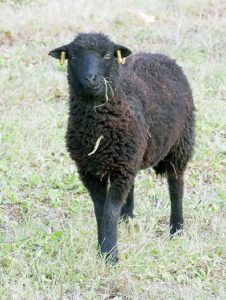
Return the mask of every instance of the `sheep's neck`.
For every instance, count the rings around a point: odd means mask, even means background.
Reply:
[[[114,95],[114,97],[109,97],[107,103],[104,98],[98,100],[94,98],[83,97],[73,96],[70,97],[70,109],[69,111],[72,116],[75,115],[80,116],[78,119],[83,123],[85,119],[89,116],[93,119],[95,119],[98,123],[111,117],[124,118],[124,115],[128,113],[129,108],[128,104],[123,102],[123,97],[119,96],[118,90]]]
[[[103,107],[103,108],[107,106],[109,107],[112,106],[120,105],[121,103],[118,90],[114,92],[114,95],[110,94],[111,95],[104,95],[96,97],[90,96],[85,96],[75,95],[77,94],[72,91],[70,93],[70,98],[71,102],[76,102],[77,105],[84,108],[90,110],[88,109],[93,108],[93,110],[98,110]]]

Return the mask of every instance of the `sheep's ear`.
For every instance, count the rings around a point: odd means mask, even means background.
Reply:
[[[67,45],[60,47],[53,50],[49,52],[49,55],[59,60],[59,62],[62,66],[64,63],[65,59],[69,58],[68,57]]]
[[[120,64],[124,64],[125,62],[125,58],[131,54],[132,54],[132,51],[129,49],[125,47],[120,45],[116,45],[116,47],[115,56],[116,56],[118,61]]]
[[[125,47],[121,45],[117,45],[116,48],[116,50],[121,50],[121,54],[123,58],[128,56],[133,53],[132,52],[132,51],[126,47]]]
[[[49,52],[49,55],[57,59],[60,59],[61,57],[61,52],[66,52],[66,58],[65,56],[66,60],[68,58],[67,49],[67,45],[60,47],[52,50],[52,51]]]

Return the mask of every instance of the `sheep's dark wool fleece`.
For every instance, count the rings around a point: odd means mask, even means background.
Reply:
[[[187,80],[182,70],[172,59],[160,54],[142,53],[131,55],[131,51],[125,47],[111,42],[108,37],[102,34],[91,33],[78,35],[72,43],[51,51],[49,54],[59,59],[61,51],[65,51],[68,62],[68,79],[70,91],[70,104],[68,126],[66,138],[68,151],[75,162],[81,179],[91,195],[94,205],[98,229],[98,240],[101,251],[107,254],[113,262],[117,262],[117,221],[119,216],[126,217],[133,217],[133,192],[134,180],[138,170],[149,167],[153,167],[157,174],[166,174],[168,180],[171,203],[171,216],[170,220],[171,234],[182,228],[183,224],[182,199],[183,195],[183,176],[188,162],[192,156],[194,144],[194,107],[192,93]],[[122,56],[127,57],[126,64],[120,65],[116,58],[116,50],[121,50]],[[104,136],[94,154],[88,156],[93,150],[100,136]],[[109,182],[111,186],[107,189]]]

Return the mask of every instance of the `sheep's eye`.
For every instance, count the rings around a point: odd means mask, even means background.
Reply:
[[[70,57],[71,61],[72,60],[76,58],[76,57],[77,56],[73,55],[71,56]]]
[[[110,59],[111,58],[111,54],[107,53],[104,57],[104,59]]]

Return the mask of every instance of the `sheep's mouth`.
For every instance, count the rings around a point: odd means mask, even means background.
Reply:
[[[100,83],[93,85],[87,85],[84,87],[86,92],[88,95],[97,96],[101,95],[103,92],[103,85]]]
[[[92,87],[92,89],[96,91],[97,90],[100,88],[100,84],[98,84]]]
[[[95,84],[88,84],[84,85],[85,88],[91,91],[94,90],[92,91],[96,91],[100,89],[101,85],[101,83],[97,83]]]

